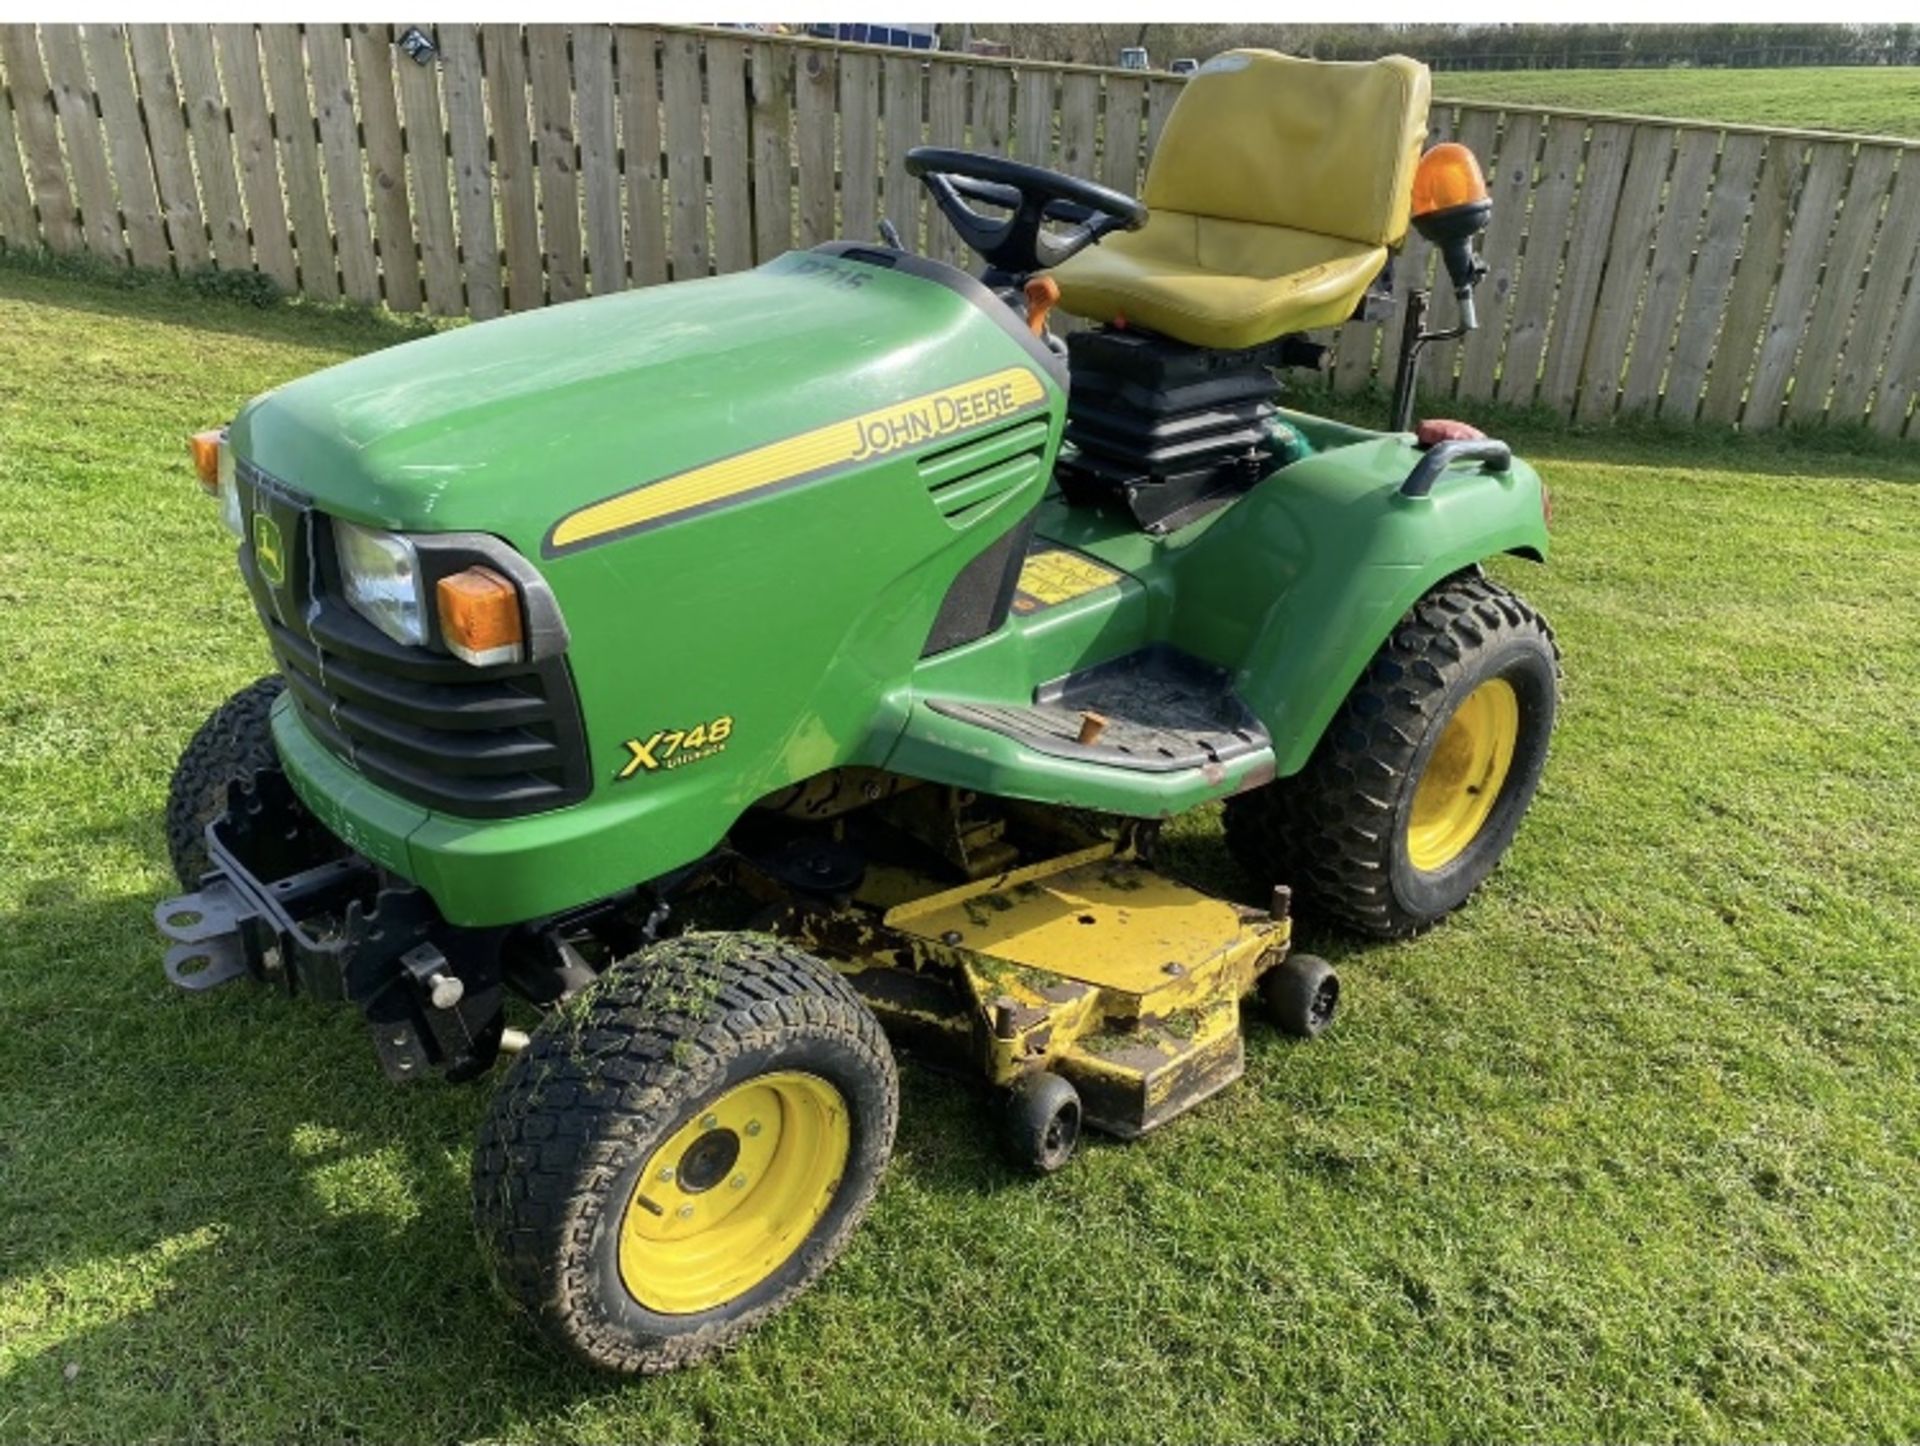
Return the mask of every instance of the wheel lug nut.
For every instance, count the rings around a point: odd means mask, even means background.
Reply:
[[[702,1117],[700,1124],[703,1131],[711,1131],[717,1128],[718,1124],[717,1116],[711,1113]]]
[[[749,1136],[756,1136],[760,1134],[762,1130],[762,1125],[758,1120],[749,1121],[745,1127],[745,1133]]]
[[[663,1182],[672,1182],[675,1178],[675,1171],[673,1167],[669,1166],[660,1169],[658,1173],[658,1179]]]
[[[678,1213],[679,1219],[691,1219],[695,1212],[695,1207],[691,1204],[680,1207]]]
[[[747,1183],[747,1178],[744,1174],[740,1174],[733,1177],[731,1181],[731,1188],[738,1190],[744,1188]]]

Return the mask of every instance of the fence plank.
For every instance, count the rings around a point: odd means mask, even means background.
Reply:
[[[153,172],[159,188],[159,201],[173,260],[183,272],[206,266],[210,258],[206,227],[197,190],[178,81],[165,25],[137,24],[127,28]]]
[[[1592,127],[1569,244],[1554,305],[1539,396],[1543,402],[1562,412],[1571,407],[1583,367],[1611,231],[1626,170],[1633,127],[1618,122],[1596,122]]]
[[[975,75],[974,109],[969,144],[973,149],[996,155],[1010,155],[1013,138],[1013,73],[1005,67],[986,67]]]
[[[897,229],[907,250],[921,250],[921,184],[905,172],[906,151],[922,143],[922,73],[917,59],[887,55],[882,62],[885,91],[885,214]]]
[[[841,233],[851,240],[870,241],[877,237],[881,178],[880,161],[879,71],[872,54],[845,51],[840,58],[840,120],[842,133],[841,178]]]
[[[1105,90],[1105,104],[1100,145],[1100,181],[1109,187],[1129,195],[1137,194],[1140,179],[1147,83],[1136,77],[1108,76]]]
[[[115,24],[92,23],[85,27],[85,48],[99,105],[120,208],[134,265],[156,269],[171,269],[171,251],[161,215],[152,164],[129,65],[125,27]]]
[[[1761,136],[1731,132],[1724,137],[1720,163],[1709,201],[1704,227],[1668,365],[1668,374],[1660,404],[1660,416],[1686,421],[1693,420],[1718,336],[1738,256],[1741,232],[1753,200],[1764,148]]]
[[[729,39],[710,39],[707,44],[710,167],[712,184],[713,248],[716,270],[724,273],[747,268],[753,264],[753,232],[750,205],[751,172],[750,167],[751,139],[748,128],[747,78],[748,48],[745,42]]]
[[[211,29],[191,23],[172,26],[173,47],[192,145],[192,160],[201,190],[203,215],[209,229],[212,257],[222,269],[239,270],[251,267],[252,251],[235,165],[225,98],[213,49]]]
[[[460,312],[463,299],[452,207],[446,135],[436,63],[420,64],[399,53],[394,62],[414,204],[414,219],[419,243],[427,304],[432,311],[449,316]]]
[[[1652,252],[1645,294],[1634,331],[1619,403],[1622,411],[1645,412],[1655,408],[1673,345],[1674,329],[1700,231],[1704,201],[1710,189],[1718,148],[1718,137],[1711,131],[1689,130],[1680,134],[1665,205],[1653,234]]]
[[[667,254],[662,182],[662,139],[656,31],[622,27],[617,32],[617,74],[622,107],[623,159],[630,236],[630,273],[635,284],[650,284],[667,279]]]
[[[1630,148],[1627,170],[1611,230],[1599,304],[1589,333],[1587,354],[1575,416],[1583,421],[1612,416],[1619,398],[1632,326],[1650,266],[1649,254],[1658,220],[1659,200],[1673,155],[1675,132],[1668,126],[1644,125],[1637,127]]]
[[[1767,430],[1778,425],[1781,405],[1799,348],[1816,288],[1820,257],[1827,247],[1834,218],[1841,200],[1851,159],[1851,143],[1842,142],[1816,143],[1798,200],[1772,308],[1741,417],[1742,429]]]
[[[1184,88],[1184,81],[1156,80],[1149,81],[1147,106],[1146,159],[1150,162],[1167,119]]]
[[[1914,304],[1914,293],[1909,293],[1909,301],[1902,309],[1889,348],[1870,422],[1874,431],[1897,437],[1906,429],[1911,439],[1920,440],[1920,421],[1908,427],[1908,413],[1920,395],[1920,305]]]
[[[1033,66],[1018,72],[1014,158],[1025,163],[1048,168],[1053,167],[1056,120],[1055,86],[1056,71]]]
[[[799,220],[801,224],[801,246],[817,246],[838,236],[833,215],[833,112],[836,106],[832,91],[839,78],[839,54],[830,50],[808,50],[795,64],[793,108],[801,168],[799,191]],[[848,183],[872,187],[872,176],[857,178]]]
[[[1892,177],[1895,153],[1888,148],[1862,146],[1857,154],[1846,198],[1838,219],[1833,240],[1825,250],[1823,273],[1793,373],[1787,411],[1790,421],[1809,422],[1823,418],[1842,352],[1853,336],[1853,316],[1863,285],[1869,254]]]
[[[297,288],[298,280],[255,27],[250,24],[222,24],[214,27],[225,88],[256,261],[259,270],[289,291]]]
[[[401,312],[416,312],[422,304],[421,275],[408,199],[405,153],[395,89],[392,37],[388,25],[351,24],[350,49],[360,107],[366,168],[385,300],[389,308]]]
[[[537,153],[544,257],[550,296],[554,302],[573,300],[585,294],[582,229],[576,171],[577,164],[572,87],[567,48],[567,31],[564,26],[544,24],[527,27],[533,130]]]
[[[0,241],[14,248],[30,248],[40,241],[40,231],[33,212],[33,200],[21,161],[14,111],[5,86],[4,61],[0,59]]]
[[[308,75],[303,39],[298,27],[290,24],[262,25],[260,37],[279,150],[303,292],[327,301],[338,298],[340,291],[332,235],[321,174],[315,122],[308,92]]]
[[[1508,305],[1508,337],[1494,393],[1503,404],[1526,406],[1533,402],[1556,289],[1568,240],[1578,177],[1582,164],[1587,128],[1585,120],[1556,116],[1550,119],[1516,281]]]
[[[1508,116],[1496,166],[1489,172],[1489,189],[1495,206],[1481,252],[1489,269],[1476,295],[1479,327],[1464,340],[1458,396],[1474,400],[1492,400],[1496,390],[1496,376],[1510,324],[1518,257],[1526,219],[1526,207],[1535,190],[1534,175],[1542,124],[1538,116],[1523,113]]]
[[[929,144],[949,148],[964,148],[966,144],[966,96],[967,74],[964,67],[950,62],[934,62],[929,73]],[[937,207],[929,207],[929,233],[927,251],[932,257],[967,270],[973,254]]]
[[[1806,153],[1803,141],[1777,138],[1771,139],[1756,191],[1752,216],[1745,234],[1718,343],[1713,352],[1700,414],[1704,419],[1730,426],[1740,418],[1745,392],[1786,237]]]
[[[1906,152],[1891,195],[1860,304],[1858,328],[1848,340],[1846,355],[1835,383],[1830,419],[1840,425],[1864,422],[1881,360],[1902,313],[1901,297],[1910,276],[1920,269],[1920,153]],[[1906,290],[1905,310],[1920,310],[1920,289]]]
[[[594,294],[607,294],[627,287],[627,263],[621,205],[611,29],[598,25],[580,25],[573,29],[573,52],[580,160],[579,172],[586,213],[585,237],[589,277]]]
[[[699,43],[691,36],[675,34],[666,37],[663,53],[667,163],[666,179],[671,210],[672,276],[677,281],[708,275],[710,251],[707,224],[706,171]]]
[[[372,242],[372,228],[365,184],[366,164],[362,154],[349,69],[346,37],[338,23],[317,23],[307,28],[307,53],[326,178],[326,188],[345,295],[357,301],[375,305],[380,299],[379,279]]]
[[[489,319],[503,311],[500,249],[478,27],[468,22],[454,22],[438,26],[445,111],[459,242],[458,254],[465,281],[468,314],[477,319]]]
[[[794,247],[795,180],[793,175],[794,117],[798,111],[800,245],[808,246],[833,235],[835,200],[835,54],[823,51],[796,52],[790,47],[769,43],[755,45],[751,56],[755,258],[762,263]]]
[[[495,22],[481,26],[480,41],[484,60],[492,136],[493,190],[498,199],[500,239],[505,254],[506,286],[503,306],[520,312],[545,303],[545,281],[539,229],[539,208],[534,157],[528,118],[528,76],[520,26]]]
[[[28,185],[40,219],[40,235],[53,250],[71,252],[85,245],[68,180],[59,138],[58,117],[33,24],[9,24],[0,26],[0,62],[4,62],[12,103],[14,120],[22,144]]]
[[[1055,168],[1069,175],[1084,176],[1095,174],[1097,160],[1095,152],[1100,100],[1100,79],[1098,75],[1070,71],[1062,77],[1060,120],[1060,154]]]
[[[80,213],[81,233],[89,251],[120,264],[128,258],[101,129],[94,107],[94,99],[77,28],[71,25],[48,25],[41,27],[41,40]]]

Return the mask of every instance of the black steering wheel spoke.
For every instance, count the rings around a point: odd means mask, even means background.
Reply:
[[[961,239],[994,270],[1018,280],[1053,267],[1116,229],[1138,229],[1147,220],[1147,207],[1136,198],[1083,179],[991,155],[934,147],[915,147],[904,158],[908,173],[920,178]],[[1002,215],[988,216],[969,203],[977,201],[998,209]],[[1047,221],[1066,225],[1067,230],[1054,232],[1044,228]]]

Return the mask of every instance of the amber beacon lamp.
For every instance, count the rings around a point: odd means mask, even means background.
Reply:
[[[1393,407],[1393,428],[1403,432],[1411,427],[1415,370],[1420,352],[1428,342],[1456,339],[1477,327],[1473,291],[1486,269],[1472,245],[1491,220],[1492,205],[1481,168],[1470,148],[1449,141],[1430,148],[1420,160],[1412,187],[1411,223],[1424,239],[1440,251],[1458,305],[1459,319],[1452,329],[1430,332],[1426,330],[1431,295],[1422,288],[1410,294],[1398,367]]]

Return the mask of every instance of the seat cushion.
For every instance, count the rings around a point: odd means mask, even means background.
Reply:
[[[1061,306],[1079,316],[1109,322],[1119,318],[1192,345],[1221,349],[1252,347],[1282,335],[1343,323],[1353,314],[1371,281],[1386,264],[1387,247],[1283,227],[1157,210],[1150,224],[1140,232],[1115,234],[1052,272],[1061,289]]]
[[[1149,166],[1142,197],[1155,215],[1164,210],[1285,227],[1392,247],[1400,244],[1407,230],[1412,180],[1427,134],[1431,79],[1427,67],[1400,55],[1365,63],[1314,61],[1245,48],[1216,55],[1189,81],[1172,109]]]

